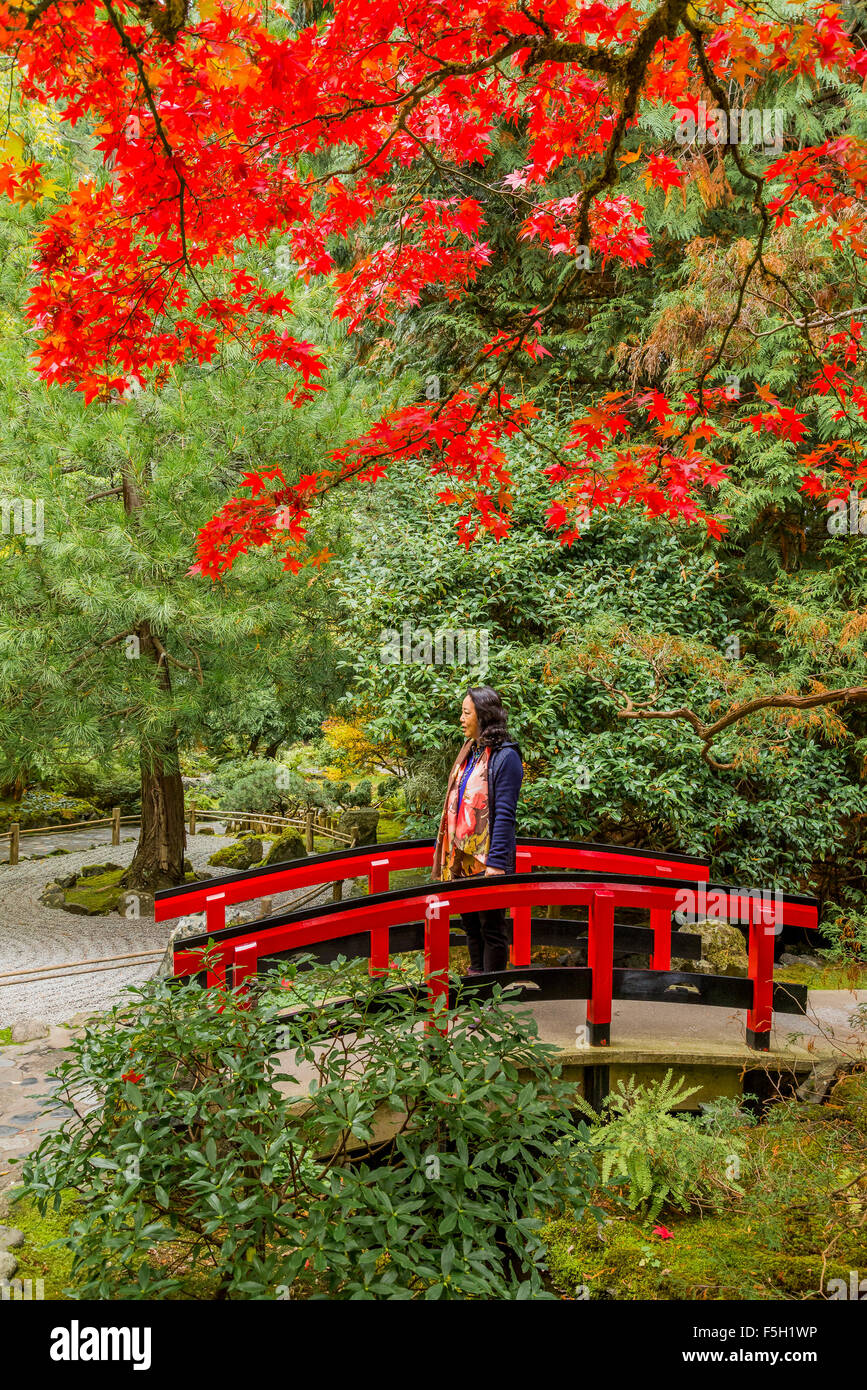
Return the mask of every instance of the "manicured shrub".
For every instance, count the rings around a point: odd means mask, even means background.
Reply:
[[[419,1005],[391,979],[369,979],[362,963],[340,961],[270,983],[255,982],[247,996],[158,981],[128,990],[124,1002],[75,1039],[58,1073],[63,1094],[87,1087],[96,1107],[48,1135],[25,1165],[25,1188],[44,1211],[75,1191],[81,1208],[64,1241],[73,1254],[74,1297],[87,1299],[312,1297],[406,1299],[547,1297],[541,1224],[584,1207],[595,1167],[570,1122],[571,1087],[560,1080],[553,1048],[538,1041],[532,1017],[507,1009],[500,994],[483,1009],[480,1031],[470,1032],[475,1011],[463,997],[448,1036],[419,1031]],[[315,1067],[316,1085],[308,1090],[280,1069],[288,1060]],[[277,1016],[295,998],[303,1006],[281,1021]]]

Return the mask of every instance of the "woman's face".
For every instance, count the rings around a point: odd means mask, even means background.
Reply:
[[[479,737],[479,725],[477,713],[471,697],[467,695],[463,699],[460,721],[465,737],[474,741]]]

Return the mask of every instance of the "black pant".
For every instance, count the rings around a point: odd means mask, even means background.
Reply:
[[[471,970],[487,972],[506,971],[508,964],[509,947],[506,927],[506,908],[461,914],[462,925],[467,935]]]

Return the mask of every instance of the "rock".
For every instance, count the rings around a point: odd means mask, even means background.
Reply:
[[[829,1061],[815,1064],[813,1070],[801,1085],[796,1089],[795,1094],[798,1101],[803,1103],[818,1105],[823,1101],[833,1083],[839,1069],[837,1061]]]
[[[258,919],[252,911],[246,909],[228,909],[226,916],[226,924],[233,927],[247,924]]]
[[[50,1029],[49,1024],[40,1020],[24,1019],[12,1025],[11,1034],[11,1040],[13,1044],[19,1044],[38,1039],[48,1036]]]
[[[58,883],[54,882],[48,884],[39,896],[38,900],[44,905],[53,908],[61,908],[65,906],[65,895],[64,890]]]
[[[355,828],[358,832],[357,845],[363,845],[377,844],[377,829],[380,812],[374,808],[351,808],[341,814],[338,827],[350,835]]]
[[[0,1251],[8,1251],[22,1245],[24,1241],[24,1237],[23,1233],[20,1229],[3,1225],[0,1225]]]
[[[213,836],[215,833],[214,827],[209,826],[198,828],[197,826],[196,834],[201,835],[208,835]]]
[[[265,865],[285,862],[306,857],[306,850],[304,838],[297,831],[289,830],[275,840],[267,856],[263,861]]]
[[[185,858],[183,862],[183,867],[185,875],[194,873],[194,870],[192,862],[189,858]]]
[[[10,1252],[4,1251],[0,1251],[0,1280],[9,1280],[13,1278],[17,1269],[18,1265],[17,1259]]]
[[[261,839],[255,836],[246,836],[240,838],[234,843],[215,852],[209,859],[209,864],[241,870],[251,867],[262,859],[263,848]]]
[[[175,942],[186,937],[199,935],[206,927],[206,917],[204,913],[183,916],[171,931],[165,952],[152,978],[169,978],[173,976],[173,947]]]
[[[78,877],[80,879],[84,879],[100,875],[109,872],[122,870],[123,866],[112,862],[85,866],[81,868]],[[63,886],[70,887],[74,885],[71,883],[64,883]]]
[[[671,965],[671,970],[692,973],[744,977],[748,976],[748,957],[743,935],[737,927],[716,921],[706,921],[699,923],[685,925],[681,930],[701,935],[702,941],[702,959],[697,961],[673,957]]]
[[[785,966],[790,966],[803,965],[812,968],[822,968],[824,963],[817,957],[809,953],[796,953],[787,951],[781,953],[778,963]]]

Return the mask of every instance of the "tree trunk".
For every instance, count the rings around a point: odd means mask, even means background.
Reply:
[[[180,769],[176,729],[171,728],[156,746],[142,747],[140,760],[141,776],[141,830],[138,845],[130,865],[121,880],[123,886],[151,891],[176,885],[184,881],[184,853],[186,842],[184,815],[184,793]],[[140,645],[140,656],[155,661],[157,682],[168,698],[172,689],[165,648],[145,620],[136,630]]]
[[[27,780],[24,772],[19,772],[14,778],[0,786],[0,799],[6,800],[10,800],[17,803],[22,800],[27,787]]]
[[[176,885],[184,881],[184,851],[186,843],[183,786],[177,760],[177,746],[173,741],[173,746],[165,748],[161,756],[148,759],[144,753],[141,760],[141,831],[134,857],[122,880],[123,886],[151,891]]]
[[[267,746],[264,756],[269,759],[275,759],[278,751],[283,741],[283,737],[281,736]]]

